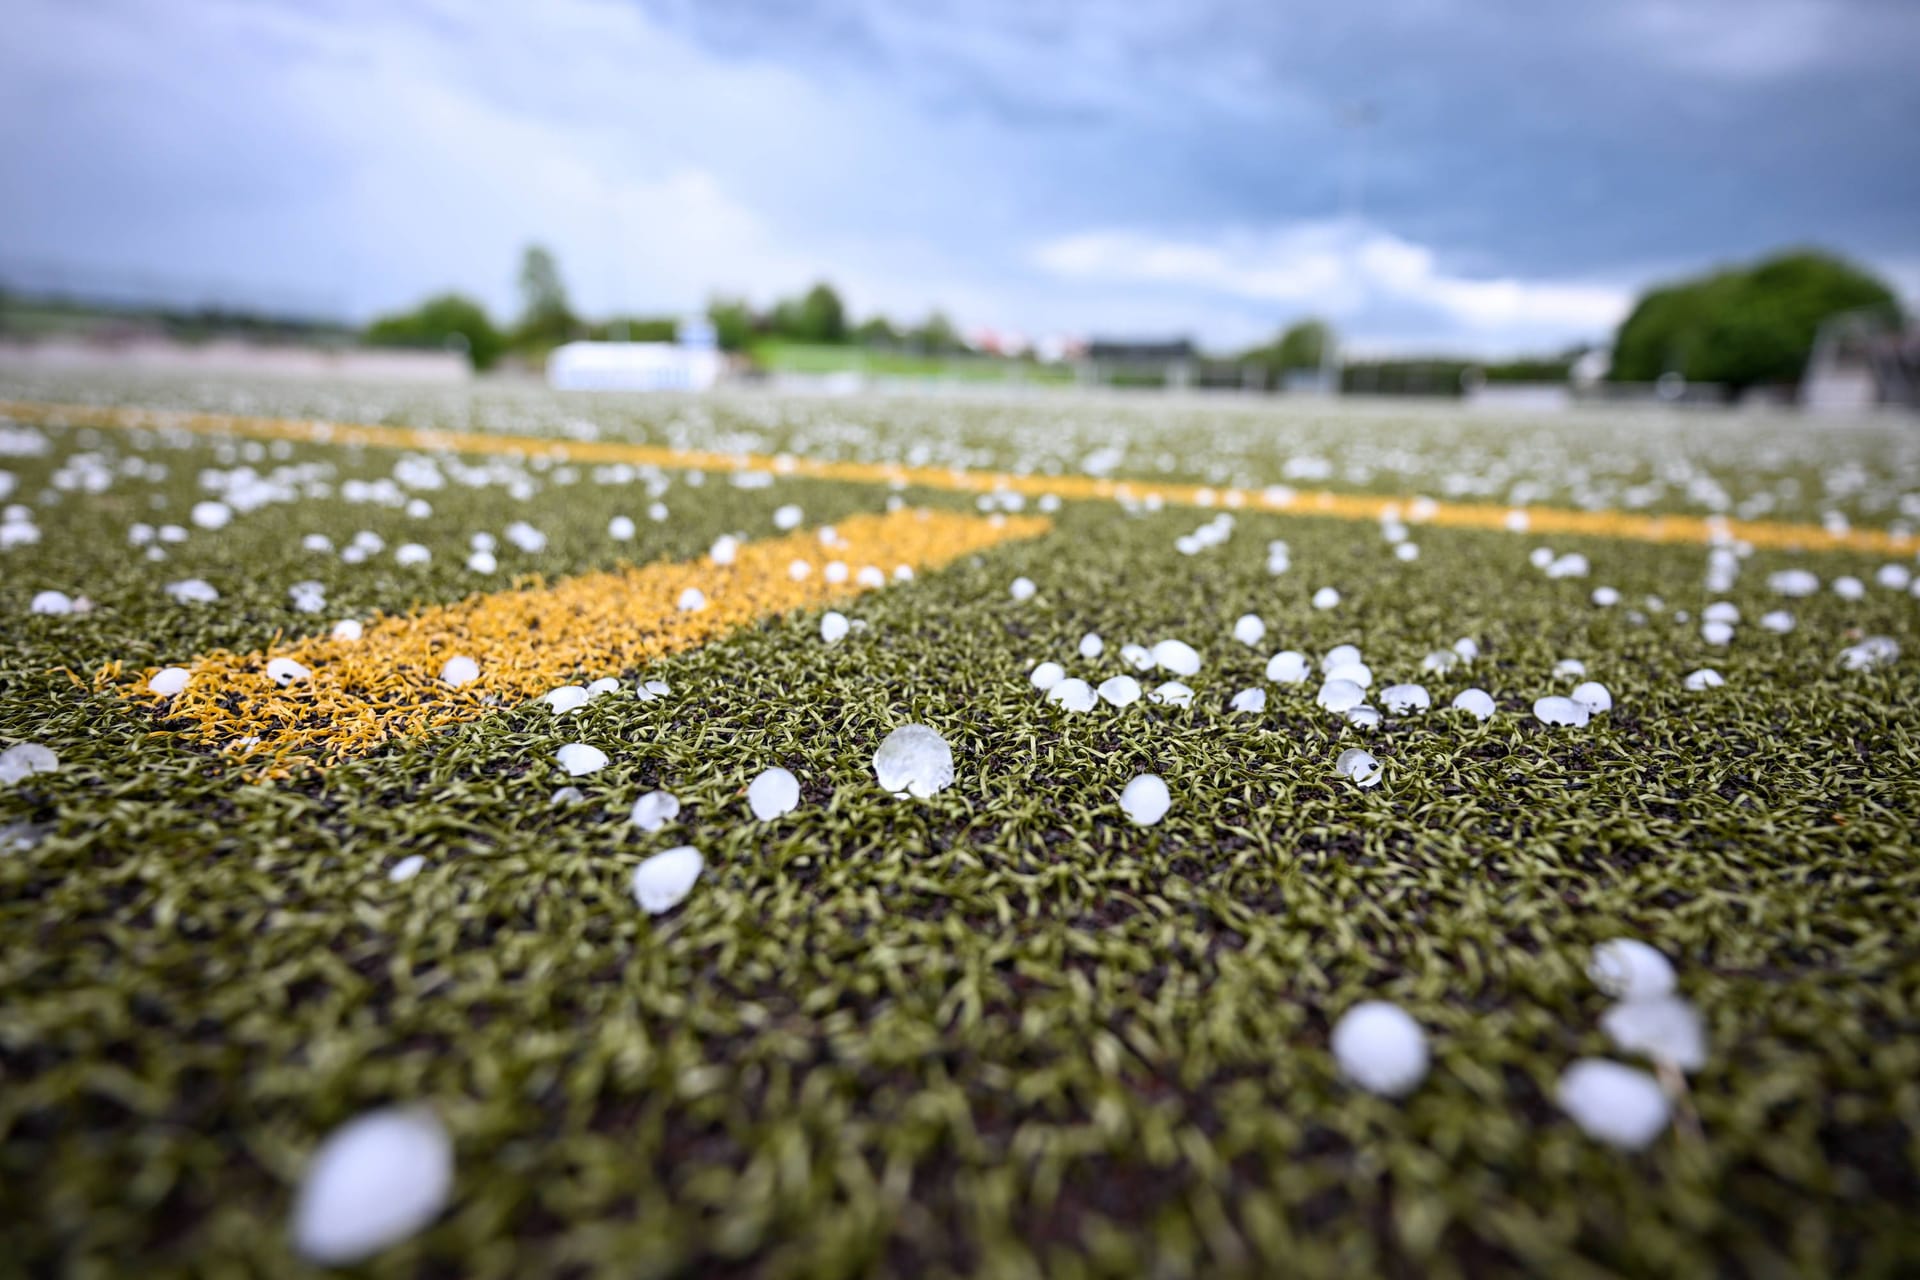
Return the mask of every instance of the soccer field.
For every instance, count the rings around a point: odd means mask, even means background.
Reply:
[[[452,390],[10,377],[0,382],[0,881],[0,1213],[23,1274],[284,1274],[336,1258],[385,1276],[1895,1275],[1920,1271],[1920,589],[1920,423],[1590,410],[1543,418],[1241,399],[570,397],[508,386]],[[402,1123],[371,1169],[321,1143],[368,1112]],[[894,766],[874,753],[902,725],[928,726],[952,751]],[[1406,1014],[1343,1024],[1368,1000]]]

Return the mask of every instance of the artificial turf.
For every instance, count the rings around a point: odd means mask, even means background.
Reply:
[[[666,476],[669,518],[616,545],[606,522],[648,502],[635,478],[527,463],[527,495],[458,484],[429,492],[430,518],[328,496],[261,507],[146,562],[125,541],[131,522],[184,521],[210,467],[316,464],[328,483],[392,475],[394,454],[44,427],[47,453],[3,459],[43,537],[0,553],[0,742],[43,742],[63,763],[0,793],[0,1199],[12,1264],[31,1274],[286,1274],[290,1195],[316,1142],[355,1113],[394,1101],[432,1104],[456,1139],[456,1196],[437,1224],[365,1265],[387,1275],[1896,1275],[1920,1269],[1920,757],[1919,602],[1901,590],[1780,601],[1765,576],[1789,565],[1872,580],[1879,559],[1756,551],[1727,592],[1705,591],[1706,547],[1556,538],[1592,560],[1592,578],[1551,581],[1527,565],[1524,535],[1415,527],[1421,557],[1403,563],[1367,524],[1242,512],[1227,543],[1186,557],[1172,546],[1208,513],[1067,502],[1051,530],[841,606],[867,626],[829,647],[813,614],[786,613],[644,669],[578,673],[667,680],[669,698],[604,697],[570,719],[524,704],[333,767],[264,783],[93,677],[323,631],[333,618],[457,601],[474,591],[701,553],[724,531],[770,537],[775,506],[800,503],[810,526],[880,509],[884,489],[785,477],[763,490]],[[1886,422],[1814,436],[1797,423],[1612,417],[1570,424],[1045,400],[968,403],[557,399],[508,389],[452,397],[154,384],[140,400],[387,420],[722,442],[729,447],[1061,470],[1118,441],[1117,475],[1276,484],[1299,457],[1333,461],[1321,484],[1413,493],[1493,472],[1568,504],[1653,484],[1653,509],[1696,510],[1708,483],[1767,515],[1891,524],[1920,482],[1912,438]],[[1689,1124],[1630,1156],[1586,1138],[1553,1104],[1556,1077],[1581,1055],[1614,1056],[1585,967],[1592,943],[1625,934],[1663,949],[1709,1029],[1710,1061],[1691,1081]],[[1361,731],[1261,677],[1270,652],[1358,643],[1383,684],[1421,680],[1437,709]],[[1064,714],[1026,682],[1042,658],[1094,679],[1121,671],[1119,644],[1171,636],[1202,651],[1194,704]],[[1334,1018],[1368,996],[1399,1002],[1431,1035],[1433,1072],[1405,1101],[1375,1099],[1341,1080],[1326,1041]],[[929,802],[894,800],[874,783],[872,750],[904,722],[929,723],[953,742],[959,780]],[[649,919],[627,890],[643,856],[690,842],[708,869],[676,912]],[[1527,712],[1573,657],[1616,698],[1585,730],[1546,728]],[[304,553],[301,535],[369,529],[434,549],[422,568]],[[532,521],[549,543],[482,581],[461,565],[468,532]],[[48,484],[81,451],[166,465],[87,496]],[[744,784],[772,764],[800,778],[801,808],[769,824],[747,812]],[[1166,778],[1174,806],[1157,827],[1128,824],[1115,797],[1137,772]],[[555,750],[577,739],[612,760],[557,806]],[[1908,653],[1888,667],[1845,672],[1837,652],[1861,633],[1896,637]],[[632,800],[658,786],[684,802],[678,823],[650,836],[626,823]],[[1747,619],[1726,649],[1701,641],[1698,612],[1723,597]],[[1386,763],[1381,787],[1356,789],[1332,763],[1357,743]],[[28,599],[50,587],[91,598],[86,615],[30,617]],[[1502,713],[1485,726],[1443,707],[1468,684],[1491,691]],[[1423,675],[1421,657],[1467,635],[1482,646],[1472,665]],[[175,605],[162,585],[196,575],[220,589],[215,604]],[[132,395],[126,388],[20,385],[12,396]],[[324,582],[328,613],[297,613],[287,586]],[[1228,635],[1247,610],[1269,626],[1258,650]],[[1228,714],[1233,692],[1267,687],[1266,713]],[[1799,626],[1775,636],[1751,621],[1784,604]],[[1728,685],[1691,694],[1682,675],[1711,664]],[[1294,567],[1270,577],[1264,547],[1286,539]],[[969,508],[965,496],[908,490],[908,502]],[[385,872],[414,852],[429,866],[404,885]],[[1106,637],[1102,660],[1074,656],[1084,631]],[[1587,600],[1602,581],[1626,598],[1609,610]]]

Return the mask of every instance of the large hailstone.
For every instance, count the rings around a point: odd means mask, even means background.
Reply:
[[[1383,777],[1383,766],[1371,753],[1361,748],[1349,748],[1341,753],[1336,762],[1336,772],[1348,778],[1363,788],[1370,788],[1378,785]]]
[[[632,878],[632,890],[638,904],[650,915],[658,915],[671,910],[682,902],[703,870],[704,862],[700,853],[692,846],[679,846],[647,858],[635,868]]]
[[[591,696],[586,688],[578,685],[563,685],[543,696],[543,700],[556,715],[576,711],[585,706],[591,700]]]
[[[1586,707],[1591,714],[1600,714],[1610,712],[1613,706],[1613,699],[1609,690],[1600,682],[1588,681],[1574,687],[1569,696],[1572,701]]]
[[[561,747],[556,756],[557,763],[571,778],[591,774],[605,767],[610,760],[605,752],[588,744],[580,743],[571,743]]]
[[[55,772],[60,765],[55,752],[41,744],[24,742],[15,744],[0,753],[0,785],[13,785],[34,774]]]
[[[1671,963],[1660,951],[1637,939],[1617,938],[1596,945],[1592,950],[1587,970],[1588,976],[1603,993],[1618,1000],[1633,1001],[1649,1000],[1672,994],[1677,979]]]
[[[1684,688],[1690,692],[1698,692],[1723,686],[1726,680],[1713,668],[1703,668],[1687,674],[1683,681]]]
[[[1137,825],[1148,826],[1158,823],[1170,809],[1171,801],[1169,789],[1161,778],[1152,774],[1142,774],[1131,780],[1122,791],[1119,801],[1120,807],[1127,817]]]
[[[663,789],[646,793],[637,799],[630,812],[630,821],[633,826],[650,833],[659,831],[666,825],[677,819],[682,807],[677,797]]]
[[[1176,639],[1164,639],[1155,644],[1151,651],[1153,659],[1158,668],[1165,670],[1176,676],[1191,677],[1197,674],[1201,666],[1201,659],[1196,650],[1184,642]]]
[[[1590,1137],[1624,1150],[1639,1150],[1650,1144],[1668,1127],[1670,1116],[1669,1102],[1653,1075],[1608,1060],[1588,1058],[1577,1061],[1563,1073],[1555,1090],[1558,1103]]]
[[[1264,621],[1257,615],[1249,613],[1241,616],[1234,625],[1232,635],[1237,641],[1249,647],[1257,646],[1264,640],[1267,630]]]
[[[1351,644],[1341,644],[1328,651],[1321,660],[1320,666],[1323,676],[1331,676],[1336,669],[1351,663],[1359,663],[1363,661],[1362,651],[1356,646]]]
[[[1101,636],[1093,632],[1088,632],[1079,640],[1078,651],[1082,658],[1089,661],[1099,658],[1104,652],[1104,642]]]
[[[461,687],[471,683],[479,678],[480,672],[477,662],[470,657],[456,656],[448,661],[443,667],[440,678],[446,684],[452,687]]]
[[[1365,1090],[1382,1096],[1397,1097],[1407,1094],[1423,1080],[1428,1071],[1429,1057],[1425,1032],[1411,1016],[1391,1002],[1369,1000],[1350,1008],[1337,1022],[1331,1035],[1331,1046],[1343,1077]]]
[[[1317,704],[1325,710],[1336,713],[1343,713],[1364,702],[1365,690],[1357,684],[1343,679],[1328,679],[1315,696]]]
[[[360,1261],[419,1232],[442,1212],[451,1194],[453,1178],[452,1142],[440,1120],[426,1107],[394,1107],[363,1114],[332,1132],[314,1153],[301,1180],[293,1209],[292,1244],[300,1256],[329,1266]]]
[[[1100,698],[1117,708],[1125,707],[1139,700],[1142,695],[1142,687],[1134,677],[1120,674],[1103,681],[1098,687],[1097,692]]]
[[[1406,714],[1427,711],[1431,706],[1431,699],[1426,689],[1419,684],[1397,684],[1384,689],[1379,696],[1386,710],[1394,714]]]
[[[1074,676],[1057,682],[1046,692],[1046,700],[1069,712],[1087,712],[1093,710],[1098,698],[1093,688],[1084,680]]]
[[[1493,699],[1485,690],[1475,687],[1463,691],[1454,698],[1451,704],[1453,708],[1464,711],[1481,721],[1486,721],[1496,713],[1496,707]]]
[[[1366,663],[1357,660],[1340,664],[1325,673],[1327,681],[1344,680],[1357,685],[1363,689],[1370,689],[1375,675]]]
[[[268,678],[281,687],[286,687],[307,680],[312,674],[311,670],[303,664],[287,657],[280,657],[269,660],[265,672]]]
[[[1550,696],[1536,700],[1533,706],[1533,714],[1538,720],[1547,725],[1563,727],[1584,727],[1589,723],[1592,713],[1588,707],[1567,697]]]
[[[1338,606],[1341,600],[1341,596],[1337,589],[1329,586],[1321,588],[1314,593],[1311,599],[1311,606],[1317,610],[1329,610]]]
[[[872,765],[881,787],[897,796],[926,799],[950,786],[955,778],[954,758],[950,745],[938,732],[924,725],[908,724],[894,729],[875,752]]]
[[[747,794],[749,805],[756,818],[762,821],[769,821],[790,812],[797,807],[800,795],[797,779],[790,771],[780,766],[764,770],[749,785]]]
[[[1305,682],[1311,674],[1310,665],[1305,655],[1299,651],[1287,650],[1274,654],[1267,664],[1265,675],[1270,682],[1285,684],[1299,684]]]
[[[1653,998],[1630,1000],[1617,1004],[1603,1015],[1600,1025],[1621,1052],[1640,1054],[1688,1073],[1696,1072],[1705,1066],[1707,1053],[1705,1032],[1699,1013],[1689,1001],[1674,995],[1664,995]]]
[[[828,610],[822,615],[820,623],[820,634],[823,641],[829,644],[837,643],[849,633],[851,624],[844,614],[834,610]]]
[[[1190,686],[1178,681],[1168,681],[1158,686],[1148,694],[1149,700],[1154,703],[1184,708],[1192,706],[1194,692]]]
[[[1264,690],[1257,688],[1247,688],[1235,693],[1230,701],[1229,708],[1232,712],[1257,714],[1265,711],[1267,703],[1267,696]]]
[[[1059,662],[1043,661],[1034,667],[1030,674],[1030,682],[1035,689],[1044,693],[1052,689],[1067,677],[1065,669]]]
[[[1024,602],[1031,599],[1037,592],[1036,584],[1030,579],[1023,576],[1016,578],[1010,586],[1009,593],[1012,599],[1017,602]]]

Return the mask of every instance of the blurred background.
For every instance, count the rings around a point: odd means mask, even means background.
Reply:
[[[1907,0],[1630,0],[1581,7],[1502,0],[1382,0],[1344,5],[1151,0],[1110,3],[608,0],[457,4],[436,0],[13,0],[0,47],[0,366],[125,365],[442,380],[544,378],[566,387],[694,388],[751,381],[813,387],[1165,388],[1266,395],[1411,394],[1543,407],[1589,398],[1854,409],[1915,403],[1920,353],[1920,5]]]

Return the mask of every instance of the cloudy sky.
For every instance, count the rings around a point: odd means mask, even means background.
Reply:
[[[1134,0],[1052,4],[1030,0],[584,0],[458,4],[444,0],[10,0],[0,50],[0,278],[128,282],[155,290],[359,318],[455,287],[510,313],[518,251],[532,238],[553,246],[581,310],[676,311],[723,290],[765,301],[821,276],[835,281],[856,309],[916,318],[937,303],[969,327],[1143,335],[1186,332],[1227,348],[1317,312],[1365,348],[1509,352],[1604,335],[1645,282],[1794,243],[1824,244],[1886,272],[1908,297],[1920,296],[1920,9],[1912,0],[1348,0]]]

